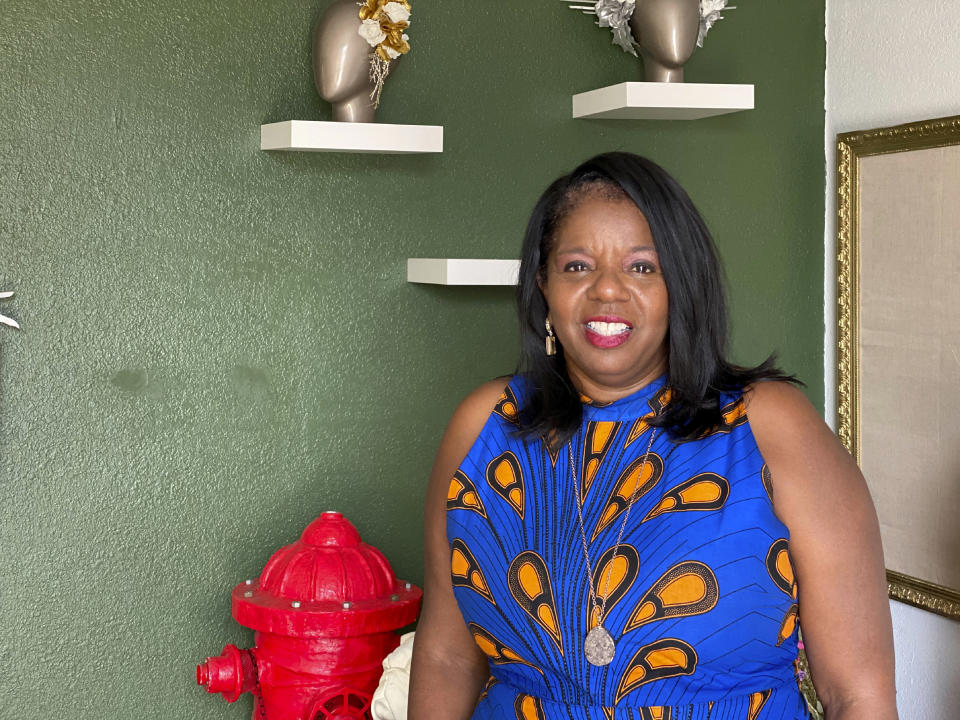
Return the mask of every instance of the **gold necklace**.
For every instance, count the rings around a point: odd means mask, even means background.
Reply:
[[[594,591],[593,570],[590,559],[585,534],[580,493],[571,440],[568,444],[569,459],[573,481],[574,495],[576,500],[578,525],[587,572],[588,591],[592,611],[589,617],[597,616],[597,625],[588,631],[584,640],[584,654],[589,663],[596,666],[607,666],[614,658],[617,644],[610,632],[603,626],[611,572],[606,573],[606,581],[602,597],[599,601]],[[623,534],[633,505],[636,499],[638,491],[642,484],[638,478],[632,493],[621,523],[609,566],[616,561],[621,544]],[[640,466],[641,477],[647,462],[656,435],[657,428],[653,428],[649,442]]]

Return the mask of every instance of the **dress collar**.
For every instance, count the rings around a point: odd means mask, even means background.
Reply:
[[[595,402],[581,393],[580,398],[583,404],[583,412],[584,420],[594,421],[615,420],[632,417],[640,417],[654,411],[659,412],[666,404],[669,399],[669,390],[666,386],[667,376],[662,375],[645,386],[628,395],[606,403]]]

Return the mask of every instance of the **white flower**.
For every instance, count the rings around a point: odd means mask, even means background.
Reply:
[[[727,0],[701,0],[700,3],[701,16],[705,17],[712,14],[721,12],[722,10],[726,9]]]
[[[702,47],[704,38],[712,27],[718,20],[723,19],[722,11],[729,9],[737,9],[733,6],[727,6],[728,0],[700,0],[700,7],[701,19],[697,43],[697,47]]]
[[[402,4],[398,2],[387,2],[382,9],[387,15],[391,22],[395,23],[408,21],[410,17],[410,11]]]
[[[386,34],[381,29],[379,21],[372,19],[363,20],[358,30],[358,34],[366,40],[370,46],[375,47],[381,43],[386,38]]]

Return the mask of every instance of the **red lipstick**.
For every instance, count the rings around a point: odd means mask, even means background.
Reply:
[[[597,316],[589,318],[584,324],[586,340],[596,347],[603,349],[608,349],[617,347],[622,344],[628,339],[633,328],[632,324],[624,319],[617,316]],[[596,331],[589,326],[592,323],[607,325],[612,324],[621,324],[627,327],[626,329],[615,334],[605,334]]]

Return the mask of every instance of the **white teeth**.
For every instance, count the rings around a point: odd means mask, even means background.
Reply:
[[[587,327],[592,331],[603,336],[615,336],[626,332],[630,329],[628,325],[624,323],[590,322],[587,322]]]

